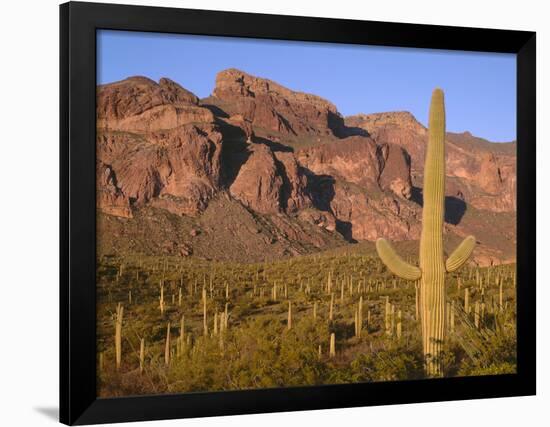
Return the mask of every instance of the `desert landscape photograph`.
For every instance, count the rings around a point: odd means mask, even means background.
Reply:
[[[516,373],[516,188],[515,59],[514,55],[144,33],[98,31],[96,120],[97,312],[97,388],[99,397],[236,390]]]

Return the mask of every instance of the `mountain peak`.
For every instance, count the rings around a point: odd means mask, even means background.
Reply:
[[[267,94],[287,98],[295,102],[302,102],[312,104],[318,107],[328,109],[334,112],[338,112],[336,106],[329,101],[319,96],[303,92],[295,91],[269,79],[252,75],[235,68],[229,68],[218,73],[216,77],[216,85],[213,95],[220,98],[224,98],[229,93],[232,95],[236,93],[242,96],[256,97],[256,95]]]
[[[229,108],[228,115],[239,114],[258,127],[285,135],[334,135],[343,125],[343,120],[335,105],[319,96],[292,90],[269,79],[254,76],[233,67],[222,71],[217,74],[215,88],[209,102],[215,103],[221,108]]]

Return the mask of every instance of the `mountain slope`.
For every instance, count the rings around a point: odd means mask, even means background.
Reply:
[[[317,96],[294,91],[269,80],[232,69],[219,72],[212,96],[202,100],[170,79],[164,78],[157,83],[144,77],[136,77],[97,87],[97,171],[100,253],[125,252],[162,253],[247,262],[309,253],[384,236],[396,240],[418,239],[420,230],[423,156],[427,137],[426,129],[407,112],[361,115],[343,118],[333,104]],[[475,231],[480,244],[475,257],[480,264],[513,260],[515,243],[515,146],[511,144],[493,144],[466,134],[447,134],[447,171],[446,230],[449,240]]]

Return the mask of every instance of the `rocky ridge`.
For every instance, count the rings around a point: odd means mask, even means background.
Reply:
[[[333,104],[317,96],[290,90],[274,82],[232,69],[219,72],[212,96],[202,100],[172,80],[163,77],[158,83],[144,77],[131,77],[119,82],[97,86],[97,207],[100,212],[99,227],[120,238],[103,240],[103,252],[129,250],[209,257],[207,248],[217,244],[228,249],[214,251],[216,259],[262,260],[268,254],[273,257],[290,256],[384,236],[394,240],[418,239],[420,230],[423,156],[428,132],[410,113],[403,112],[360,115],[343,118]],[[449,134],[447,144],[447,206],[446,231],[451,236],[461,236],[476,230],[481,249],[477,251],[477,263],[484,264],[513,260],[515,241],[515,148],[510,144],[493,144],[467,134]],[[224,212],[234,212],[233,221],[238,222],[247,216],[253,224],[244,231],[223,219]],[[172,224],[174,235],[169,236],[154,224],[160,217]],[[190,235],[185,228],[202,230],[200,237]],[[149,230],[154,242],[142,242],[147,235],[144,230]],[[488,215],[494,218],[489,225],[482,220]],[[211,244],[201,249],[203,241]]]

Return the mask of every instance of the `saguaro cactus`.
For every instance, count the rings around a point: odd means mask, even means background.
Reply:
[[[116,308],[115,331],[115,349],[116,369],[119,370],[121,365],[122,345],[122,330],[123,312],[124,310],[122,304],[118,303]]]
[[[139,360],[140,370],[140,374],[143,373],[144,368],[144,364],[145,346],[145,342],[143,336],[140,340],[140,347]]]
[[[377,239],[376,246],[380,258],[393,273],[407,280],[420,280],[420,312],[424,354],[428,376],[441,376],[441,364],[439,358],[445,333],[445,312],[446,304],[445,273],[455,271],[464,264],[471,254],[475,245],[475,237],[468,236],[448,258],[444,261],[443,242],[443,234],[445,183],[445,120],[444,95],[442,89],[435,89],[432,95],[429,118],[429,139],[426,153],[424,173],[422,228],[419,252],[420,267],[412,265],[401,258],[385,239]]]
[[[170,354],[171,346],[171,325],[169,321],[167,324],[167,328],[165,346],[165,351],[164,355],[165,365],[168,366],[170,365],[170,360],[171,352]]]
[[[329,353],[329,357],[331,358],[335,357],[336,353],[335,348],[335,333],[331,333],[330,338]]]
[[[208,334],[207,315],[207,302],[206,289],[204,286],[202,292],[203,312],[203,332],[206,337]]]
[[[164,290],[164,285],[162,280],[160,283],[160,290],[159,303],[159,307],[161,312],[161,316],[163,314],[165,309]]]
[[[287,329],[290,330],[292,326],[292,310],[291,301],[288,301],[288,307],[287,324]]]

